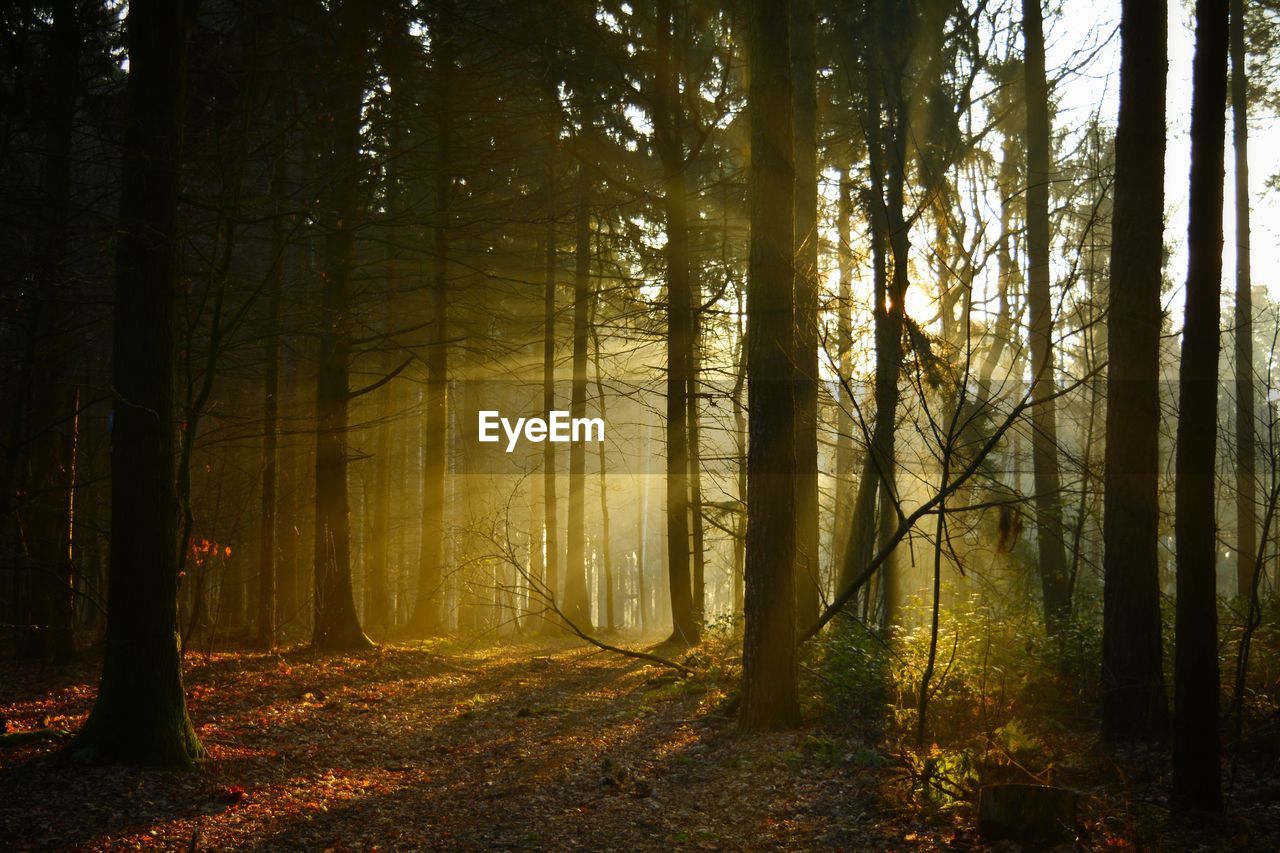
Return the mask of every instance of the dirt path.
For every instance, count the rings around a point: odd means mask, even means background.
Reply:
[[[878,810],[875,790],[893,770],[851,765],[840,753],[846,746],[810,731],[745,739],[710,711],[721,697],[713,682],[673,680],[660,669],[583,647],[525,645],[474,650],[392,646],[358,656],[318,659],[305,655],[225,654],[193,659],[188,681],[191,715],[211,757],[195,774],[59,766],[40,757],[57,749],[50,743],[0,750],[0,841],[18,848],[189,847],[194,834],[199,848],[322,849],[564,849],[919,848],[907,816]],[[0,673],[0,713],[18,730],[45,724],[74,730],[90,707],[96,675],[89,669],[49,676],[8,664]]]

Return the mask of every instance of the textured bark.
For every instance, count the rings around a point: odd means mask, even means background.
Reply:
[[[174,475],[173,369],[176,289],[176,224],[188,39],[195,3],[166,0],[132,0],[127,24],[130,67],[117,252],[113,337],[112,386],[115,393],[111,440],[112,500],[107,629],[99,694],[87,722],[70,748],[100,760],[187,768],[204,753],[186,712],[177,622],[177,504]]]
[[[819,303],[818,259],[818,164],[816,83],[816,16],[814,0],[792,0],[791,58],[794,92],[793,144],[795,169],[794,212],[795,403],[796,409],[796,591],[798,624],[809,625],[818,617],[820,602],[818,495],[818,325]]]
[[[329,159],[329,189],[322,214],[326,226],[316,403],[315,514],[314,547],[315,583],[315,612],[311,645],[317,650],[330,651],[367,648],[371,643],[361,628],[354,601],[351,572],[347,448],[350,395],[351,324],[350,291],[356,223],[361,213],[357,196],[359,131],[365,79],[364,56],[369,37],[367,26],[368,11],[360,0],[346,0],[338,11],[339,78],[333,94],[333,134]]]
[[[1233,125],[1236,262],[1234,329],[1236,417],[1237,538],[1237,595],[1248,598],[1252,589],[1257,557],[1257,495],[1255,397],[1253,355],[1253,320],[1250,241],[1250,202],[1248,161],[1247,78],[1244,26],[1245,0],[1230,0],[1231,29],[1230,34],[1231,86],[1230,90]]]
[[[73,388],[68,381],[64,336],[65,275],[70,204],[70,149],[76,106],[76,88],[82,36],[75,0],[59,0],[54,5],[49,59],[52,73],[42,181],[41,238],[37,298],[33,307],[31,408],[26,433],[30,438],[24,489],[31,499],[22,517],[22,539],[27,549],[28,611],[24,620],[31,630],[18,645],[20,654],[63,662],[75,656],[73,578],[71,554],[72,507],[72,426],[77,406]]]
[[[573,419],[584,418],[586,413],[587,355],[590,301],[590,214],[591,180],[585,167],[579,166],[577,177],[575,223],[575,269],[573,306],[572,369],[570,415]],[[573,441],[569,448],[569,483],[564,602],[560,611],[578,629],[585,632],[592,631],[589,587],[587,581],[587,542],[585,518],[585,463],[586,449],[584,441]]]
[[[668,310],[667,339],[668,362],[666,388],[667,477],[666,496],[668,581],[673,626],[672,641],[690,645],[698,643],[700,634],[694,611],[690,569],[687,405],[689,356],[692,339],[690,325],[691,293],[689,263],[687,192],[683,145],[681,141],[679,78],[673,42],[674,21],[671,0],[659,0],[657,7],[658,30],[654,48],[657,57],[655,127],[657,148],[663,172],[666,242],[666,275]]]
[[[451,97],[454,73],[453,41],[454,31],[452,0],[443,0],[437,5],[432,47],[437,85],[435,89],[437,144],[435,168],[435,222],[432,228],[433,254],[432,308],[429,347],[426,358],[428,370],[423,481],[423,521],[417,595],[409,627],[411,633],[420,637],[439,634],[444,628],[440,601],[445,571],[446,479],[448,472],[448,438],[449,304],[450,214],[453,192],[452,108]]]
[[[547,171],[548,215],[545,242],[544,322],[543,337],[543,410],[548,413],[555,409],[556,289],[557,259],[555,161],[555,131],[552,132]],[[543,442],[543,485],[545,549],[545,596],[553,603],[558,597],[559,561],[556,462],[556,445],[551,442]],[[541,628],[548,633],[558,630],[556,621],[546,617],[544,607]]]
[[[837,215],[838,269],[837,344],[839,377],[848,378],[852,376],[852,262],[851,228],[852,210],[851,186],[847,170],[841,173]],[[843,565],[846,542],[840,536],[847,529],[851,516],[854,421],[851,402],[841,388],[837,396],[836,485],[834,518],[831,541],[832,565],[837,568]]]
[[[1159,505],[1158,501],[1160,412],[1159,379],[1163,245],[1163,199],[1166,78],[1167,74],[1166,1],[1125,0],[1122,15],[1120,114],[1117,131],[1108,334],[1107,430],[1104,484],[1104,593],[1102,727],[1103,738],[1115,741],[1157,739],[1167,732],[1168,714],[1163,670],[1158,551]]]
[[[1215,457],[1218,374],[1225,129],[1226,71],[1228,48],[1228,0],[1198,0],[1196,8],[1196,43],[1193,72],[1188,248],[1189,260],[1180,368],[1179,411],[1175,468],[1177,591],[1175,630],[1174,809],[1182,812],[1221,809],[1219,702],[1220,693],[1217,630],[1215,492]]]
[[[751,7],[751,80],[749,92],[751,145],[750,190],[751,231],[748,294],[748,369],[749,431],[745,614],[740,729],[747,731],[793,728],[799,721],[794,570],[796,534],[794,502],[796,488],[794,380],[793,201],[795,171],[792,158],[792,87],[789,53],[790,9],[786,0],[754,0]]]
[[[1032,452],[1039,567],[1047,631],[1058,637],[1071,613],[1071,591],[1067,575],[1063,531],[1055,391],[1050,260],[1049,189],[1051,181],[1048,100],[1041,0],[1023,0],[1023,29],[1025,40],[1026,139],[1027,161],[1027,233],[1029,332],[1034,405],[1032,412]]]

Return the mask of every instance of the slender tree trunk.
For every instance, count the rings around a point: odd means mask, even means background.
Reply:
[[[586,167],[580,165],[578,170],[575,224],[575,270],[573,306],[572,371],[570,414],[572,419],[586,418],[587,354],[591,292],[590,271],[590,215],[591,181]],[[562,611],[567,619],[581,631],[592,631],[589,585],[587,581],[587,541],[585,525],[585,442],[571,441],[569,452],[568,534],[564,601]]]
[[[1040,0],[1023,0],[1026,103],[1028,288],[1029,328],[1034,404],[1032,412],[1032,447],[1039,564],[1047,631],[1058,637],[1070,615],[1071,606],[1064,547],[1056,413],[1050,263],[1050,234],[1049,211],[1050,160],[1049,93],[1046,79],[1043,25]]]
[[[1108,343],[1107,428],[1104,491],[1104,591],[1102,733],[1109,740],[1152,740],[1164,735],[1169,720],[1163,672],[1158,551],[1159,521],[1160,344],[1163,247],[1163,201],[1166,75],[1167,71],[1166,1],[1125,0],[1122,15],[1120,115],[1117,129]]]
[[[115,396],[111,451],[113,473],[107,632],[99,693],[90,716],[70,749],[101,760],[185,768],[204,753],[186,712],[177,622],[177,506],[174,477],[173,369],[176,283],[176,222],[182,139],[187,43],[196,4],[169,0],[132,0],[127,23],[129,61],[128,104],[116,263],[112,379]]]
[[[689,356],[687,408],[689,475],[689,509],[692,557],[692,582],[694,619],[700,630],[705,629],[706,600],[706,586],[705,571],[706,561],[703,512],[700,419],[698,396],[701,367],[701,296],[700,289],[695,283],[692,287],[692,301]]]
[[[59,0],[54,5],[50,62],[52,72],[42,189],[43,196],[40,275],[32,332],[36,358],[28,434],[31,438],[26,481],[31,500],[23,525],[30,585],[28,623],[34,632],[20,650],[32,656],[63,662],[75,657],[73,578],[71,554],[71,504],[74,485],[71,476],[72,427],[76,408],[73,386],[67,382],[63,314],[67,298],[65,276],[70,205],[70,151],[76,104],[76,91],[82,36],[75,0]]]
[[[258,646],[269,650],[275,646],[277,625],[278,559],[277,534],[277,470],[279,367],[282,301],[285,278],[287,250],[284,227],[284,200],[287,172],[287,151],[278,151],[273,165],[272,192],[275,203],[275,217],[272,223],[272,268],[270,273],[264,378],[263,427],[263,464],[259,545],[259,576],[256,628]]]
[[[354,256],[355,225],[361,213],[357,196],[359,131],[364,88],[362,70],[368,37],[366,9],[360,0],[346,0],[338,11],[340,48],[338,85],[335,94],[332,149],[330,155],[330,188],[325,207],[324,273],[316,407],[317,415],[315,501],[315,613],[312,642],[314,649],[328,651],[366,648],[372,644],[362,630],[354,603],[351,571],[347,449],[350,390],[351,329],[350,288]]]
[[[789,50],[790,9],[787,0],[754,0],[751,9],[751,79],[749,97],[751,120],[751,230],[748,305],[748,388],[750,430],[744,643],[740,727],[744,732],[789,728],[799,723],[797,674],[794,566],[796,542],[795,494],[796,490],[794,372],[793,232],[795,171],[792,156],[792,95]]]
[[[1237,595],[1246,598],[1250,595],[1257,558],[1257,496],[1255,402],[1253,357],[1253,321],[1250,242],[1250,202],[1248,157],[1247,78],[1244,28],[1245,0],[1230,0],[1231,105],[1233,120],[1235,221],[1236,233],[1235,329],[1234,333],[1235,353],[1237,513]]]
[[[1177,590],[1175,633],[1174,808],[1179,811],[1219,811],[1221,807],[1216,571],[1215,480],[1223,194],[1225,139],[1226,70],[1228,50],[1228,0],[1198,0],[1196,7],[1196,47],[1194,56],[1188,242],[1189,260],[1180,370],[1179,414],[1175,465]]]
[[[655,125],[664,182],[664,209],[667,241],[666,245],[668,318],[667,339],[668,363],[666,389],[667,474],[666,495],[668,581],[673,625],[672,641],[690,645],[699,643],[700,635],[694,611],[690,569],[687,405],[689,356],[692,339],[690,325],[691,294],[689,262],[687,194],[683,145],[681,141],[679,75],[676,66],[673,41],[675,26],[671,0],[658,0],[657,12],[658,30],[655,47],[658,66],[656,87],[658,104]]]
[[[839,379],[846,380],[852,379],[852,262],[851,223],[852,213],[851,184],[847,170],[841,172],[837,214],[838,260],[837,342]],[[841,386],[836,395],[837,399],[836,481],[835,506],[831,542],[832,567],[838,569],[844,562],[845,543],[841,534],[847,529],[851,516],[851,477],[854,462],[853,443],[854,421],[850,401]]]
[[[423,520],[417,597],[410,623],[411,634],[429,636],[440,633],[444,627],[440,600],[447,557],[444,537],[446,521],[446,481],[449,463],[449,410],[448,401],[449,343],[448,306],[449,302],[450,214],[453,192],[452,108],[451,97],[454,74],[454,8],[452,0],[442,0],[437,6],[432,48],[435,65],[437,106],[436,111],[437,144],[435,170],[436,221],[432,229],[434,244],[432,296],[432,322],[427,361],[428,370],[423,498]]]
[[[806,627],[817,618],[820,604],[818,472],[818,326],[819,304],[818,261],[819,237],[817,213],[818,199],[818,165],[816,79],[816,16],[814,0],[792,0],[791,58],[794,90],[794,124],[793,137],[795,170],[794,211],[794,249],[796,259],[794,281],[796,340],[795,358],[796,452],[796,581],[797,623]]]
[[[605,591],[604,601],[605,615],[605,626],[611,633],[617,629],[615,613],[615,582],[612,551],[608,494],[607,454],[605,442],[599,442],[599,467],[601,530],[600,550],[603,563]],[[601,344],[597,324],[593,321],[591,328],[597,405],[600,419],[608,424],[605,390],[603,381]],[[600,295],[598,289],[593,292],[593,316],[597,313],[600,303]]]
[[[557,250],[555,160],[555,130],[552,131],[547,168],[548,215],[546,239],[543,347],[543,411],[549,414],[555,407],[556,296]],[[552,603],[558,599],[559,561],[556,456],[555,443],[543,442],[543,486],[546,576],[545,594]],[[545,633],[558,631],[560,627],[557,621],[546,616],[544,611],[542,629]]]

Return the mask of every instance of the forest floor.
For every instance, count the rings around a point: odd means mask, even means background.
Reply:
[[[64,759],[57,739],[0,748],[0,847],[19,849],[495,849],[972,849],[981,845],[969,829],[965,809],[922,809],[903,793],[913,785],[907,762],[813,720],[798,732],[744,737],[718,711],[730,682],[714,659],[700,661],[713,675],[681,680],[662,668],[563,640],[473,648],[455,644],[387,645],[363,654],[317,658],[306,652],[267,654],[231,652],[190,656],[187,683],[190,714],[209,755],[194,773],[79,766]],[[56,669],[0,663],[0,712],[11,731],[78,728],[92,705],[97,673],[91,664]],[[1192,830],[1192,836],[1164,837],[1165,849],[1217,846]],[[1121,835],[1097,831],[1090,847],[1129,847]]]

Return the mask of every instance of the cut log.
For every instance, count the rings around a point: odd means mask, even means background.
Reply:
[[[1079,796],[1076,792],[1062,788],[1023,784],[998,784],[982,787],[979,800],[977,829],[980,835],[995,840],[1050,843],[1070,842],[1076,838],[1076,815]]]

